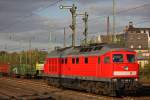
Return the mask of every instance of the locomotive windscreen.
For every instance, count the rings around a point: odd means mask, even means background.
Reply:
[[[123,62],[123,55],[121,54],[113,54],[113,62]]]
[[[127,58],[128,62],[132,62],[131,63],[135,62],[135,55],[131,54],[127,54]]]

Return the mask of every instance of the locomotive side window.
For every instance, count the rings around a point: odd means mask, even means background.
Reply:
[[[62,57],[61,62],[63,65],[64,63],[64,59]]]
[[[123,62],[123,55],[121,54],[113,54],[113,62]]]
[[[75,64],[75,58],[72,58],[72,64]]]
[[[80,63],[79,62],[79,58],[77,56],[76,60],[76,64]]]
[[[127,54],[127,58],[128,62],[132,62],[131,63],[135,62],[135,55],[131,54]]]
[[[88,57],[87,58],[86,56],[84,61],[86,65],[88,62]]]
[[[110,57],[105,57],[104,59],[104,63],[110,63]]]
[[[67,64],[67,58],[65,58],[65,64]]]
[[[100,64],[100,57],[98,57],[98,64]]]

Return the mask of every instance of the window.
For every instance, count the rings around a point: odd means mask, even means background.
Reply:
[[[98,57],[98,64],[100,64],[100,57]]]
[[[123,55],[121,54],[113,54],[113,62],[123,62]]]
[[[67,64],[67,58],[65,58],[65,64]]]
[[[144,33],[144,30],[141,30],[141,33]]]
[[[140,45],[138,47],[140,50],[142,46]]]
[[[129,47],[134,48],[134,46],[132,45]]]
[[[149,30],[146,30],[146,34],[149,34]]]
[[[127,58],[128,62],[132,62],[131,63],[135,62],[135,55],[131,54],[127,54]]]
[[[105,57],[104,59],[104,63],[110,63],[110,57]]]
[[[75,58],[72,58],[72,64],[75,64]]]
[[[79,62],[79,58],[77,56],[76,60],[76,64],[80,63]]]
[[[64,59],[62,57],[61,62],[63,65],[64,63]]]
[[[139,37],[136,39],[140,40],[142,38]]]
[[[89,63],[88,62],[88,57],[85,57],[85,64]]]

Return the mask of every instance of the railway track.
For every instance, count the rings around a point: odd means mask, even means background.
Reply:
[[[47,92],[49,92],[49,86],[46,85],[46,83],[39,81],[22,79],[24,80],[20,79],[16,79],[10,78],[3,77],[5,78],[0,78],[0,100],[2,99],[11,100],[9,99],[20,100],[27,100],[38,99],[36,98],[41,99],[51,99],[51,95]],[[51,89],[52,91],[52,88]]]
[[[33,80],[21,79],[13,78],[3,77],[1,78],[0,79],[0,100],[118,100],[122,99],[125,100],[150,100],[150,85],[143,86],[140,93],[135,96],[128,96],[116,98],[112,97],[103,96],[77,91],[70,90],[60,89],[50,86],[46,85],[48,84],[42,80]]]

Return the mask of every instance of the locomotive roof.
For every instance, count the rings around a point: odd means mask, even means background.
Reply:
[[[60,57],[73,56],[77,56],[81,55],[85,56],[94,55],[100,55],[105,53],[109,51],[118,50],[120,50],[133,51],[133,50],[121,47],[117,46],[119,45],[109,44],[94,44],[87,46],[83,46],[69,47],[58,49],[53,51],[49,53],[48,57],[54,57],[52,58],[58,57],[62,56]]]

